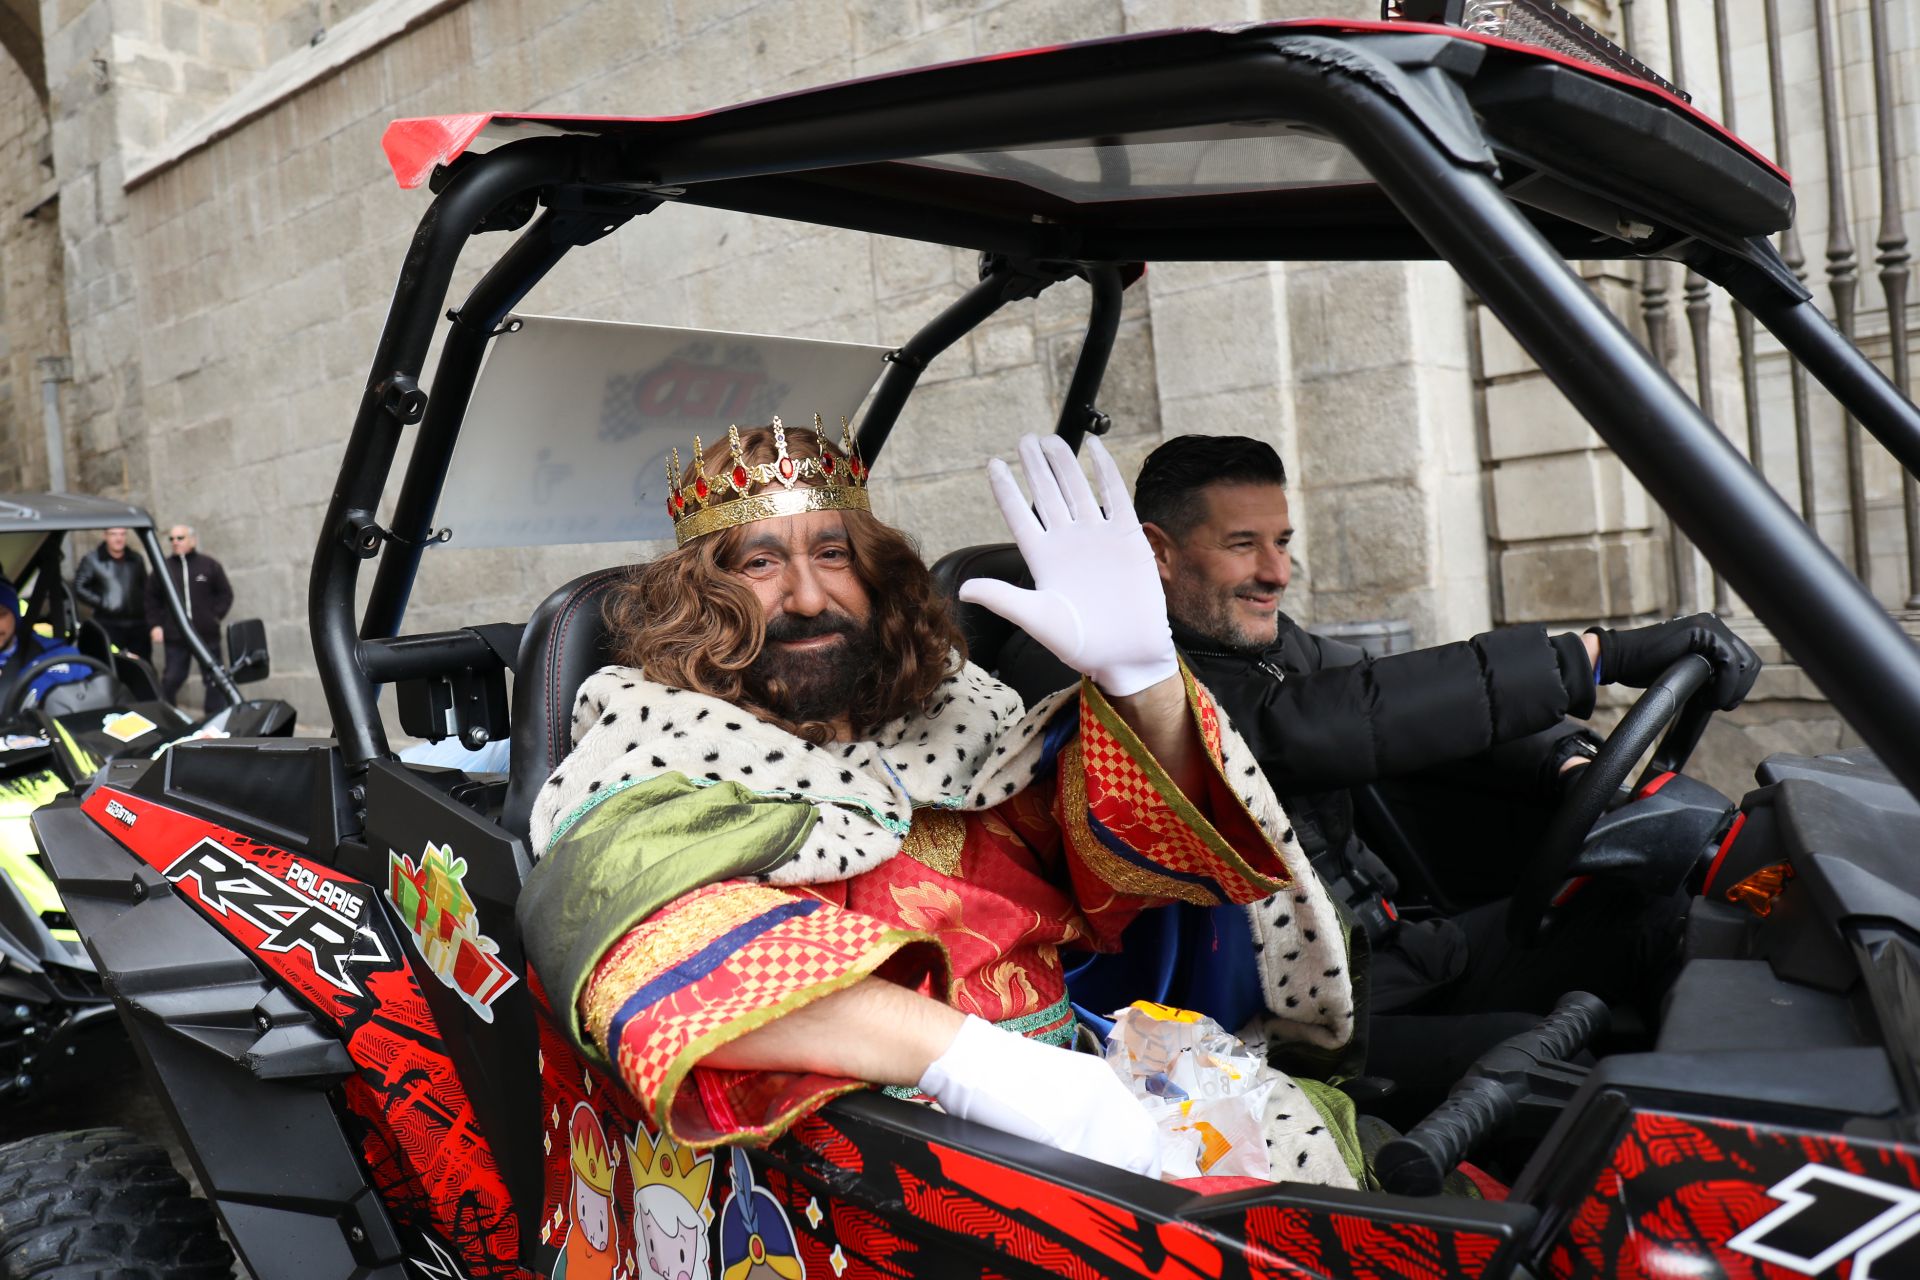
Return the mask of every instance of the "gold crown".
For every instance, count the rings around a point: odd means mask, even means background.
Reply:
[[[614,1180],[614,1168],[602,1127],[588,1104],[583,1102],[576,1105],[570,1121],[569,1132],[572,1167],[589,1188],[611,1197]]]
[[[704,449],[699,435],[694,437],[694,480],[681,486],[682,473],[677,446],[671,452],[667,509],[674,523],[677,546],[714,531],[773,517],[794,515],[816,510],[871,510],[866,490],[868,473],[860,458],[848,422],[842,418],[841,461],[824,447],[817,458],[795,459],[788,454],[784,424],[777,415],[772,420],[776,456],[773,461],[748,466],[737,425],[727,429],[732,466],[717,475],[708,477],[703,468]],[[817,437],[821,432],[821,418],[816,413],[813,426]],[[781,487],[754,494],[753,488],[776,485]],[[796,488],[803,479],[821,482]]]
[[[712,1156],[696,1157],[694,1153],[678,1145],[663,1131],[656,1145],[644,1130],[636,1128],[637,1146],[632,1139],[628,1141],[628,1164],[636,1196],[645,1186],[658,1185],[669,1187],[697,1209],[705,1200],[709,1187],[713,1165]]]

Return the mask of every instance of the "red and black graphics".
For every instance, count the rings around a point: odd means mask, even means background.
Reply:
[[[369,887],[250,837],[155,804],[136,795],[100,787],[86,797],[81,807],[107,832],[158,871],[264,965],[322,1013],[338,1023],[366,1000],[365,975],[377,968],[393,968],[401,959],[389,933],[373,927],[380,909]]]
[[[1680,1275],[1701,1280],[1805,1280],[1808,1276],[1850,1280],[1893,1280],[1920,1275],[1920,1150],[1830,1135],[1639,1111],[1633,1115],[1600,1173],[1546,1254],[1547,1273],[1562,1280],[1659,1280]]]
[[[342,1084],[343,1119],[377,1190],[398,1225],[421,1232],[421,1266],[429,1275],[448,1246],[457,1276],[518,1276],[518,1223],[491,1149],[476,1125],[468,1096],[445,1051],[439,1030],[376,891],[358,881],[273,846],[126,792],[99,787],[84,799],[83,808],[104,830],[167,878],[176,890],[338,1029],[359,1073]]]
[[[126,792],[100,787],[83,802],[94,823],[166,877],[178,893],[339,1030],[358,1072],[339,1087],[338,1112],[375,1189],[408,1241],[410,1266],[424,1276],[527,1277],[564,1271],[569,1280],[853,1280],[981,1274],[983,1269],[1093,1277],[1180,1277],[1189,1280],[1352,1276],[1390,1280],[1448,1280],[1492,1275],[1512,1232],[1492,1224],[1399,1221],[1284,1203],[1285,1187],[1264,1202],[1178,1200],[1173,1214],[1132,1205],[1124,1187],[1111,1196],[1004,1165],[916,1133],[918,1111],[867,1114],[857,1099],[807,1119],[767,1151],[688,1151],[649,1132],[631,1095],[608,1075],[587,1065],[544,1016],[537,1020],[542,1217],[523,1231],[499,1164],[387,905],[372,887],[330,867]]]
[[[633,1280],[879,1280],[984,1274],[982,1268],[1070,1277],[1168,1277],[1186,1280],[1304,1280],[1338,1277],[1366,1280],[1450,1280],[1492,1275],[1511,1237],[1505,1232],[1381,1219],[1323,1209],[1260,1204],[1190,1219],[1157,1217],[1107,1198],[829,1108],[799,1122],[787,1137],[763,1151],[690,1152],[651,1135],[628,1091],[578,1056],[544,1016],[540,1027],[547,1177],[537,1270],[554,1274],[565,1255],[565,1275]],[[689,1242],[696,1222],[705,1224],[699,1248]]]
[[[1294,1207],[1260,1206],[1249,1210],[1246,1220],[1247,1269],[1252,1276],[1266,1280],[1311,1276],[1336,1276],[1362,1280],[1435,1280],[1488,1274],[1505,1241],[1494,1234],[1411,1223],[1373,1220],[1357,1214],[1314,1211]]]

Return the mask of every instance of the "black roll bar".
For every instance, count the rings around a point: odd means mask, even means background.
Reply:
[[[181,623],[188,649],[200,665],[204,675],[215,684],[231,705],[236,705],[245,700],[226,668],[216,657],[193,626],[178,589],[165,569],[168,553],[161,548],[155,529],[149,526],[139,529],[140,542],[151,559],[155,572],[162,582],[162,590],[173,617]]]
[[[1322,123],[1363,161],[1371,175],[1456,270],[1789,650],[1895,775],[1920,796],[1920,744],[1909,728],[1920,721],[1920,650],[1649,355],[1482,170],[1450,160],[1424,136],[1414,116],[1367,82],[1393,69],[1355,67],[1358,50],[1312,36],[1275,41],[1294,71],[1321,75],[1335,57],[1354,91],[1318,96]]]
[[[1087,331],[1060,411],[1055,431],[1077,452],[1086,433],[1105,434],[1109,420],[1096,409],[1095,400],[1106,371],[1120,323],[1124,285],[1121,268],[1110,264],[1088,265],[1082,271],[1092,290]]]
[[[886,365],[857,431],[858,450],[869,467],[876,461],[920,375],[938,356],[1010,302],[1038,296],[1044,289],[1074,273],[1074,264],[1037,262],[993,254],[982,255],[980,281],[928,322],[903,345],[886,356]]]
[[[1832,324],[1790,272],[1771,243],[1761,240],[1747,246],[1755,261],[1744,260],[1722,250],[1700,250],[1684,256],[1701,274],[1723,286],[1740,304],[1746,307],[1911,474],[1920,475],[1920,409],[1855,345]]]
[[[424,549],[432,539],[431,522],[486,350],[510,311],[572,249],[610,233],[636,214],[652,211],[660,202],[649,196],[638,209],[615,211],[546,209],[482,277],[461,308],[449,314],[450,326],[432,382],[432,389],[398,497],[360,629],[362,640],[392,637],[398,631]]]
[[[371,682],[357,661],[353,600],[361,561],[377,554],[389,537],[374,519],[404,426],[419,422],[427,405],[417,383],[457,259],[469,235],[502,204],[569,178],[587,153],[573,140],[540,138],[523,141],[458,170],[427,211],[411,243],[322,526],[310,579],[309,616],[318,668],[337,739],[348,768],[357,769],[390,753]],[[403,595],[402,584],[388,586],[390,596]]]

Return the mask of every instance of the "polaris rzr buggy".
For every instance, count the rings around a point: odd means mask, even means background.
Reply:
[[[243,702],[233,685],[267,675],[264,629],[258,621],[234,622],[228,634],[232,666],[221,667],[185,621],[174,583],[160,575],[165,597],[197,654],[232,701],[232,708],[198,722],[166,701],[150,664],[114,646],[99,623],[81,617],[63,570],[66,539],[71,533],[123,526],[156,566],[165,562],[151,516],[141,508],[105,499],[63,494],[0,494],[0,578],[19,589],[21,644],[13,661],[0,667],[0,1106],[83,1080],[96,1067],[114,1067],[128,1061],[120,1027],[33,838],[28,818],[41,804],[87,784],[104,761],[127,756],[146,758],[187,736],[211,734],[257,736],[292,732],[292,708],[278,701]],[[34,686],[54,667],[78,668],[86,678],[56,686],[43,700]],[[23,637],[27,632],[64,644],[59,653],[43,653]]]
[[[1732,291],[1910,471],[1920,470],[1920,413],[1826,322],[1768,242],[1793,216],[1788,178],[1620,53],[1542,8],[1560,52],[1439,24],[1324,20],[1158,33],[909,71],[681,118],[480,115],[399,121],[385,139],[397,178],[438,192],[411,244],[315,552],[309,614],[336,738],[188,743],[153,761],[111,761],[90,789],[36,814],[39,843],[231,1240],[258,1277],[546,1276],[585,1238],[594,1275],[837,1280],[932,1275],[1246,1277],[1891,1277],[1920,1275],[1920,803],[1920,652],[1565,264],[1567,259],[1671,257]],[[928,363],[995,311],[1071,275],[1091,286],[1087,334],[1056,429],[1072,443],[1105,426],[1095,402],[1127,284],[1152,260],[1445,258],[1544,369],[1858,730],[1869,749],[1843,758],[1771,758],[1737,806],[1676,773],[1701,729],[1692,658],[1646,693],[1604,747],[1514,890],[1514,931],[1538,937],[1564,882],[1589,874],[1694,888],[1683,969],[1636,1050],[1581,1058],[1596,1019],[1581,1000],[1482,1057],[1441,1108],[1378,1153],[1379,1191],[1275,1182],[1217,1194],[1141,1179],[871,1092],[840,1099],[766,1150],[660,1151],[618,1084],[582,1061],[555,1030],[515,932],[531,798],[567,749],[575,687],[609,656],[600,605],[620,566],[566,583],[525,623],[402,635],[405,603],[435,524],[484,357],[522,322],[511,311],[556,262],[672,202],[959,246],[982,253],[980,282],[889,357],[858,425],[863,455],[877,461],[905,398]],[[220,1262],[149,1264],[141,1244],[193,1226],[170,1199],[169,1233],[68,1230],[89,1211],[140,1221],[139,1171],[168,1180],[101,1135],[40,1139],[1,1157],[0,1275],[39,1274],[32,1257],[131,1275],[215,1274]],[[404,766],[391,753],[376,697],[390,683],[411,731],[512,741],[504,777]],[[451,313],[429,396],[423,367],[460,253],[477,233],[519,234]],[[1513,1177],[1504,1199],[1434,1194],[1458,1160],[1486,1151]],[[661,1238],[632,1210],[665,1194],[699,1214],[704,1230]],[[633,458],[634,498],[657,510],[663,468]],[[1653,775],[1624,799],[1620,784],[1670,720]],[[376,518],[402,438],[412,453],[387,523]],[[573,1188],[580,1152],[607,1189],[596,1212]],[[995,636],[974,617],[975,658],[992,666]],[[370,560],[379,563],[356,626],[356,585]]]

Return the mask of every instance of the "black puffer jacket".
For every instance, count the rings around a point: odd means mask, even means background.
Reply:
[[[1277,643],[1258,657],[1220,650],[1176,625],[1175,641],[1196,677],[1212,692],[1250,746],[1292,817],[1335,850],[1345,845],[1353,830],[1353,800],[1346,789],[1384,778],[1413,774],[1473,758],[1477,767],[1522,787],[1552,788],[1564,739],[1584,732],[1564,717],[1590,715],[1594,705],[1593,675],[1578,635],[1549,636],[1541,626],[1508,626],[1462,641],[1375,659],[1351,645],[1310,634],[1282,614]],[[1308,832],[1301,832],[1304,848],[1318,852]]]

